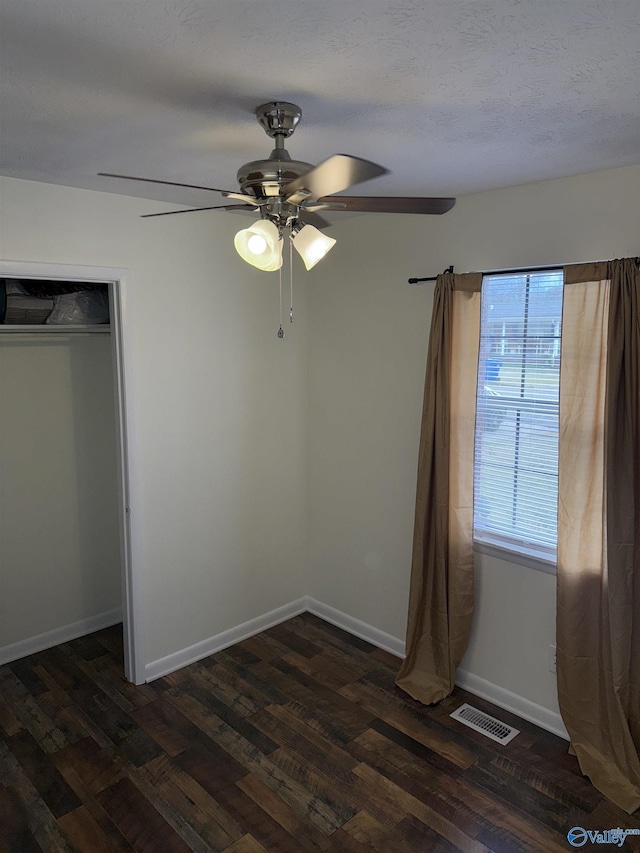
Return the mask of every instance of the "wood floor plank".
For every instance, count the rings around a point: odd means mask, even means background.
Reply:
[[[110,698],[112,702],[122,710],[128,712],[137,707],[153,701],[157,698],[157,691],[147,685],[136,686],[127,682],[124,678],[121,667],[110,658],[101,658],[100,665],[96,665],[96,658],[88,661],[81,659],[77,660],[78,667],[83,672]]]
[[[234,783],[230,784],[228,779],[223,775],[208,771],[200,783],[247,833],[269,851],[282,851],[282,853],[302,853],[305,849],[301,843],[291,835],[250,797]],[[235,844],[239,844],[243,839],[239,839]]]
[[[136,722],[158,745],[164,753],[173,756],[189,748],[201,738],[200,730],[175,707],[164,698],[158,697],[154,702],[146,704],[132,711],[131,716]]]
[[[392,671],[394,675],[394,679],[398,672],[402,663],[402,658],[399,657],[383,649],[376,648],[369,654],[378,661],[386,665],[387,668]]]
[[[376,731],[370,730],[348,747],[351,754],[360,759],[363,764],[395,783],[406,793],[414,796],[427,806],[431,808],[443,818],[455,823],[468,837],[476,837],[482,826],[482,820],[463,803],[455,798],[456,784],[455,779],[431,766],[380,735]]]
[[[38,673],[39,654],[34,654],[8,664],[8,667],[23,684],[32,697],[36,697],[48,689],[39,676]]]
[[[271,698],[263,694],[260,690],[243,679],[243,671],[225,666],[216,656],[200,663],[194,668],[194,672],[200,677],[206,671],[209,685],[215,684],[216,695],[226,701],[240,713],[254,713],[272,702]]]
[[[58,771],[51,756],[43,751],[36,742],[30,733],[23,731],[7,739],[6,744],[16,760],[26,774],[44,802],[52,813],[54,817],[58,818],[81,805],[80,800]]]
[[[42,853],[42,849],[30,829],[25,808],[13,788],[0,783],[0,850],[4,853]]]
[[[248,719],[238,713],[198,683],[192,681],[182,685],[181,692],[193,698],[202,708],[206,708],[211,719],[215,718],[216,727],[222,724],[228,728],[232,729],[240,734],[258,749],[266,754],[274,750],[278,746],[263,733],[256,729]]]
[[[499,798],[495,798],[482,789],[466,783],[463,775],[453,778],[426,765],[411,754],[397,747],[375,731],[370,731],[358,739],[353,752],[362,755],[364,762],[395,783],[400,787],[451,820],[455,819],[466,834],[483,842],[491,849],[496,845],[500,851],[538,853],[542,850],[551,853],[561,853],[561,836],[533,820],[529,823],[521,818],[520,813],[505,806]],[[358,750],[365,744],[364,754]]]
[[[557,771],[551,772],[528,759],[529,755],[528,751],[523,750],[518,752],[512,751],[511,755],[498,755],[489,759],[491,764],[510,777],[557,802],[565,811],[569,809],[581,810],[587,813],[592,811],[600,801],[601,797],[586,778],[578,779],[573,774],[568,780],[564,771]]]
[[[58,819],[59,826],[77,853],[122,853],[133,849],[119,834],[114,827],[107,835],[87,806],[83,804],[73,811],[69,812]]]
[[[522,782],[505,773],[499,767],[482,762],[469,769],[465,777],[469,782],[511,804],[517,809],[530,815],[544,825],[561,832],[565,824],[567,809],[562,804]]]
[[[308,636],[319,648],[325,656],[340,666],[354,673],[354,680],[363,676],[369,671],[372,665],[372,659],[368,653],[360,649],[354,644],[333,636],[316,625],[310,625],[297,618],[287,623],[290,629],[301,636]]]
[[[468,750],[449,739],[445,738],[422,725],[410,715],[397,711],[379,699],[377,695],[369,689],[366,684],[356,683],[341,688],[341,694],[362,705],[381,719],[400,732],[435,752],[456,766],[465,770],[471,767],[476,762],[476,757]]]
[[[247,834],[240,839],[227,849],[224,853],[267,853],[266,848],[261,845],[253,836]]]
[[[398,825],[398,831],[401,833],[408,851],[419,850],[423,853],[459,853],[459,849],[433,831],[430,826],[426,825],[413,815],[407,815]],[[491,853],[512,853],[501,847],[493,847]]]
[[[28,730],[45,752],[53,752],[66,745],[67,741],[64,735],[47,715],[43,713],[36,700],[8,666],[0,667],[0,694],[11,706],[22,727]]]
[[[184,842],[188,850],[194,853],[210,853],[211,848],[207,840],[203,838],[199,831],[201,827],[193,826],[195,809],[187,809],[187,816],[180,808],[176,808],[172,800],[172,796],[166,797],[159,789],[155,781],[151,781],[141,768],[134,767],[127,765],[125,769],[129,780],[133,783],[138,794],[157,812],[166,829],[172,829],[176,836]]]
[[[311,658],[307,658],[295,652],[291,652],[281,658],[282,662],[294,667],[309,677],[320,686],[336,691],[355,680],[354,673],[338,665],[322,652]]]
[[[53,815],[42,798],[25,771],[10,751],[4,742],[0,740],[0,779],[11,789],[19,804],[19,808],[24,817],[24,824],[29,836],[33,837],[43,852],[50,853],[73,853],[72,849],[59,827]],[[21,828],[21,834],[25,835],[25,830]],[[19,853],[18,847],[15,853]]]
[[[245,684],[231,674],[229,679],[220,678],[220,668],[208,666],[199,662],[191,669],[191,680],[216,698],[241,717],[247,717],[264,707],[266,701],[264,697],[246,692]]]
[[[367,709],[343,695],[341,690],[336,690],[326,687],[314,677],[309,676],[283,659],[281,659],[273,666],[261,665],[260,670],[265,673],[265,677],[282,688],[291,684],[293,678],[298,686],[298,699],[301,703],[313,706],[331,718],[353,737],[362,732],[376,715]]]
[[[329,848],[329,853],[371,853],[371,847],[359,841],[352,835],[346,832],[344,828],[341,828],[331,835],[331,845]]]
[[[163,819],[159,813],[127,778],[123,778],[112,786],[100,792],[96,797],[116,827],[137,853],[189,853],[189,847]]]
[[[357,760],[347,752],[327,741],[311,728],[291,714],[288,709],[281,706],[270,706],[250,719],[252,723],[271,737],[279,746],[283,746],[294,752],[304,756],[305,760],[317,769],[330,768],[334,777],[347,779]]]
[[[92,799],[95,795],[120,780],[124,774],[121,766],[108,751],[104,749],[89,736],[81,741],[69,745],[53,755],[53,760],[58,770],[67,783],[82,800]]]
[[[379,793],[383,792],[393,806],[396,814],[402,813],[412,815],[431,828],[439,835],[448,841],[463,853],[492,853],[487,846],[468,835],[456,825],[453,821],[442,816],[438,810],[426,804],[365,764],[359,764],[354,770],[355,774],[360,777],[368,788]]]
[[[281,799],[301,814],[306,815],[313,824],[322,832],[329,834],[341,826],[345,819],[344,809],[325,798],[328,802],[318,797],[312,788],[308,789],[292,775],[293,765],[284,770],[270,757],[264,755],[240,736],[229,730],[222,730],[214,735],[216,741],[240,763],[269,787],[276,791]],[[308,775],[313,776],[310,769]]]
[[[106,650],[110,652],[112,660],[122,669],[124,656],[124,645],[123,628],[122,624],[117,624],[95,632],[93,636]]]
[[[261,780],[252,774],[248,775],[235,784],[257,804],[264,811],[304,847],[311,851],[326,851],[330,844],[329,838],[315,828],[309,820],[299,814],[285,802]]]
[[[271,661],[289,653],[290,649],[265,632],[261,634],[257,637],[253,637],[243,641],[242,646],[261,660]]]
[[[307,612],[299,615],[291,620],[288,624],[296,627],[301,625],[303,630],[309,631],[309,627],[315,628],[318,633],[317,635],[331,642],[335,642],[341,646],[366,652],[368,654],[374,651],[375,647],[369,642],[348,632],[343,629],[312,614]]]
[[[222,806],[190,775],[177,765],[167,756],[163,756],[137,770],[137,776],[146,779],[174,810],[185,819],[203,840],[215,850],[225,850],[244,834],[244,830]]]
[[[3,733],[7,736],[15,735],[23,729],[22,725],[18,719],[11,706],[0,696],[0,734]]]
[[[359,811],[351,820],[344,825],[342,829],[367,849],[376,853],[406,853],[406,849],[402,840],[395,836],[385,827],[366,811]]]
[[[270,637],[275,639],[280,643],[288,648],[289,651],[294,652],[304,657],[313,657],[323,651],[320,647],[307,638],[287,628],[287,626],[282,624],[274,627],[265,632]]]

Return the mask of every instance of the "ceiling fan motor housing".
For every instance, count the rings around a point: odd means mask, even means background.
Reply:
[[[241,166],[237,173],[237,179],[242,191],[250,194],[257,198],[263,198],[279,195],[281,185],[287,184],[310,170],[312,165],[305,162],[292,160],[284,148],[275,148],[268,159],[252,161]]]
[[[275,147],[267,159],[252,161],[241,166],[237,173],[237,179],[242,191],[260,199],[279,197],[280,187],[296,179],[313,168],[312,164],[301,161],[293,160],[284,146],[285,139],[292,135],[302,115],[301,109],[297,105],[287,102],[268,102],[255,110],[258,121],[268,135],[275,140]]]

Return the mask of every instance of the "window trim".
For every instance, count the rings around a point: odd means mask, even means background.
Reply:
[[[540,553],[535,553],[534,549],[523,546],[518,546],[514,543],[511,547],[505,543],[499,544],[474,537],[473,542],[473,552],[495,557],[504,561],[555,576],[557,572],[557,561],[543,557]]]

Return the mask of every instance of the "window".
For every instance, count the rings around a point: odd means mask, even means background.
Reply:
[[[514,552],[524,558],[555,564],[557,531],[559,372],[563,276],[562,269],[539,272],[491,275],[483,278],[476,425],[474,491],[474,538],[476,542]]]

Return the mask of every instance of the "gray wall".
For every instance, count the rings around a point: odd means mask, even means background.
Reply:
[[[117,504],[114,400],[109,335],[66,336],[37,333],[33,335],[0,335],[0,655],[4,647],[119,609],[121,600],[121,580]]]

